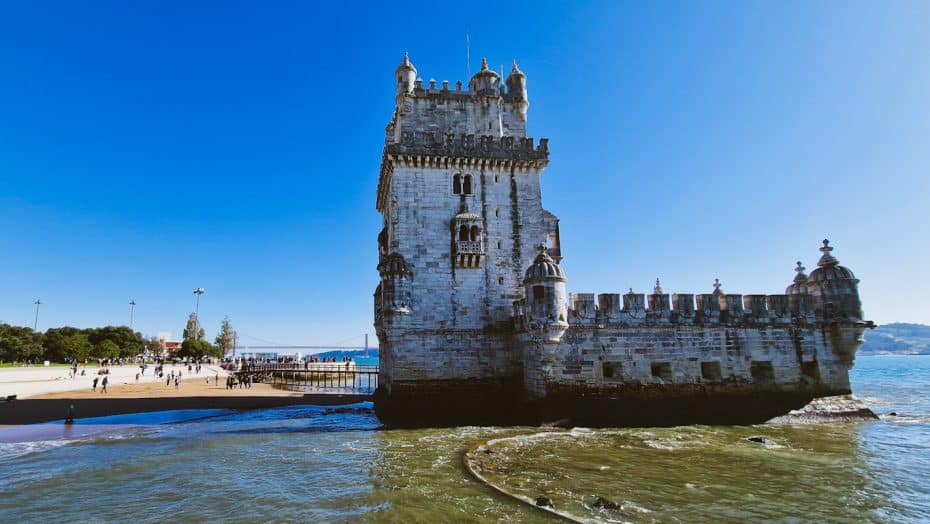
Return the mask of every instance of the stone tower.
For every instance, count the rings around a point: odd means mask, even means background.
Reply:
[[[406,53],[395,73],[396,92],[395,109],[386,131],[376,205],[384,224],[378,238],[380,283],[375,292],[375,324],[381,350],[381,373],[377,404],[382,416],[393,405],[430,403],[439,390],[446,407],[452,395],[468,404],[519,384],[521,358],[512,338],[513,302],[524,298],[524,270],[534,262],[540,242],[553,259],[560,260],[558,219],[541,206],[540,175],[548,163],[547,139],[536,141],[526,136],[528,100],[526,77],[515,63],[505,83],[484,61],[464,90],[461,82],[423,83]]]

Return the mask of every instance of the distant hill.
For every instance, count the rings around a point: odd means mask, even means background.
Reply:
[[[930,326],[920,324],[898,323],[883,325],[875,329],[866,331],[864,344],[860,348],[860,354],[913,354],[930,355]]]

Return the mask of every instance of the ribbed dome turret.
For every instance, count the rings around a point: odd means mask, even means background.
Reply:
[[[549,254],[545,244],[540,244],[538,247],[539,253],[531,266],[526,271],[524,280],[528,282],[532,281],[549,280],[566,281],[565,274],[559,265],[553,260]]]
[[[405,71],[411,71],[415,74],[417,71],[409,59],[408,53],[404,51],[404,55],[401,63],[395,71],[396,74]]]
[[[412,93],[415,87],[417,71],[409,59],[407,52],[405,52],[401,63],[395,71],[395,75],[397,90],[397,95],[401,95],[407,93]]]
[[[823,242],[823,247],[819,249],[823,254],[818,263],[818,268],[813,271],[808,278],[808,282],[816,282],[842,280],[851,280],[856,278],[851,270],[843,266],[839,265],[839,261],[830,254],[834,248],[829,245],[829,240],[825,239]]]
[[[525,109],[528,104],[528,100],[526,82],[526,76],[519,68],[515,60],[514,60],[511,72],[506,81],[508,96],[512,99],[518,100],[523,102],[523,106],[522,111],[525,117]]]
[[[792,284],[787,287],[785,293],[788,295],[807,294],[807,288],[808,277],[804,272],[805,268],[799,260],[795,269],[796,273]]]
[[[479,93],[490,90],[494,95],[498,94],[500,83],[500,76],[488,67],[487,58],[482,58],[481,69],[469,80],[469,90],[474,91]]]

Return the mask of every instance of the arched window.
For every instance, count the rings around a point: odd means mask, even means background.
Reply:
[[[461,241],[465,241],[469,240],[469,230],[467,225],[463,225],[460,227],[459,234],[459,240]]]
[[[473,241],[477,241],[479,238],[480,232],[480,228],[476,225],[471,227],[470,234],[470,240]]]
[[[461,175],[456,173],[453,177],[452,188],[453,194],[461,194],[462,190]]]
[[[464,177],[462,193],[469,195],[472,194],[472,175],[466,174]]]

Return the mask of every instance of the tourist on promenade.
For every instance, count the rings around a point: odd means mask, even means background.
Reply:
[[[218,387],[218,372],[215,376],[215,387]]]
[[[180,383],[180,373],[175,379],[175,388],[178,389],[179,389]]]
[[[253,382],[253,377],[254,376],[250,375],[248,377],[247,389],[251,389]]]
[[[169,387],[172,380],[172,376],[170,374],[169,376],[166,380],[166,388],[168,385]]]
[[[100,386],[102,386],[101,393],[107,393],[108,380],[108,376],[104,376]]]
[[[98,383],[99,377],[94,377],[93,381],[92,390],[92,391],[96,392],[96,388]]]

